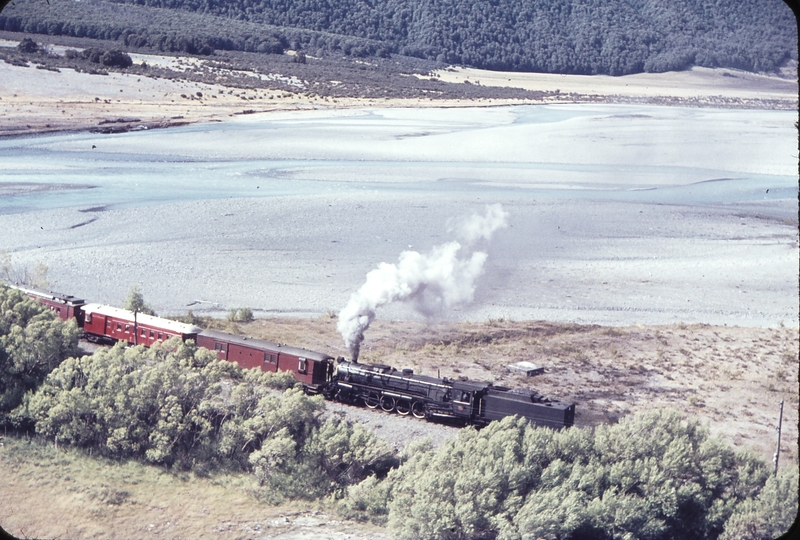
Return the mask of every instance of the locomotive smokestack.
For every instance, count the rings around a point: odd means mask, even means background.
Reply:
[[[487,254],[483,252],[469,252],[469,247],[480,239],[489,240],[496,230],[507,226],[506,219],[508,215],[499,204],[486,206],[486,216],[474,214],[456,227],[459,236],[464,242],[464,246],[456,240],[435,247],[426,255],[413,251],[402,251],[396,264],[380,263],[378,267],[367,274],[365,283],[351,297],[347,305],[340,312],[337,326],[355,363],[358,359],[365,332],[375,318],[377,309],[381,306],[396,301],[409,303],[417,311],[428,318],[450,307],[473,299],[475,281],[482,273]]]

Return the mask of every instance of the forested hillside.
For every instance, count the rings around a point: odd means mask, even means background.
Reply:
[[[18,0],[0,13],[0,30],[109,39],[131,47],[205,54],[224,49],[277,54],[290,47],[318,57],[333,53],[357,57],[402,55],[490,69],[560,73],[617,75],[687,69],[692,66],[737,68],[752,71],[771,71],[797,56],[797,26],[792,10],[781,0],[738,0],[730,3],[716,0],[527,0],[298,0],[123,0],[74,2],[70,0]]]

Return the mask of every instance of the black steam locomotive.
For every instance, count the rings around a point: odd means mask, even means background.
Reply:
[[[575,405],[548,400],[531,391],[495,386],[491,383],[463,380],[442,379],[415,374],[409,369],[397,370],[389,366],[363,364],[339,360],[330,379],[324,387],[323,392],[329,398],[351,403],[362,402],[369,408],[380,408],[385,411],[429,419],[450,419],[472,425],[481,426],[510,415],[519,415],[538,425],[558,428],[574,425]]]
[[[334,358],[330,355],[257,339],[246,338],[224,332],[208,330],[158,317],[135,314],[119,308],[88,303],[72,296],[29,288],[14,287],[48,307],[64,320],[74,318],[90,341],[114,343],[120,341],[147,346],[178,336],[185,341],[192,340],[199,346],[215,351],[220,359],[235,362],[245,369],[258,368],[264,371],[291,371],[308,394],[321,394],[330,399],[353,404],[362,403],[371,408],[430,420],[445,419],[464,424],[481,426],[508,416],[519,415],[538,425],[559,428],[574,425],[575,405],[548,400],[529,390],[512,389],[485,382],[439,378],[415,374],[409,369],[397,370],[389,366],[363,364]]]

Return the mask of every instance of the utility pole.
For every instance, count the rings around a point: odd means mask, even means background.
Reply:
[[[777,439],[777,444],[776,451],[774,455],[774,475],[777,476],[780,447],[781,432],[782,422],[782,414],[784,401],[782,399],[780,402],[780,407],[779,420],[778,425],[776,429],[778,434]]]

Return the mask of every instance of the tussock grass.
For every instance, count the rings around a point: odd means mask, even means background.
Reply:
[[[51,443],[6,436],[0,449],[0,522],[7,531],[18,537],[61,538],[177,538],[222,539],[247,538],[271,531],[275,535],[297,517],[317,516],[318,520],[325,521],[324,508],[310,503],[277,506],[263,505],[252,495],[253,481],[251,474],[216,473],[204,479],[189,473],[176,474],[161,467],[150,466],[134,461],[116,461],[88,456],[79,450],[55,446]],[[354,531],[363,525],[348,524],[349,530]]]

